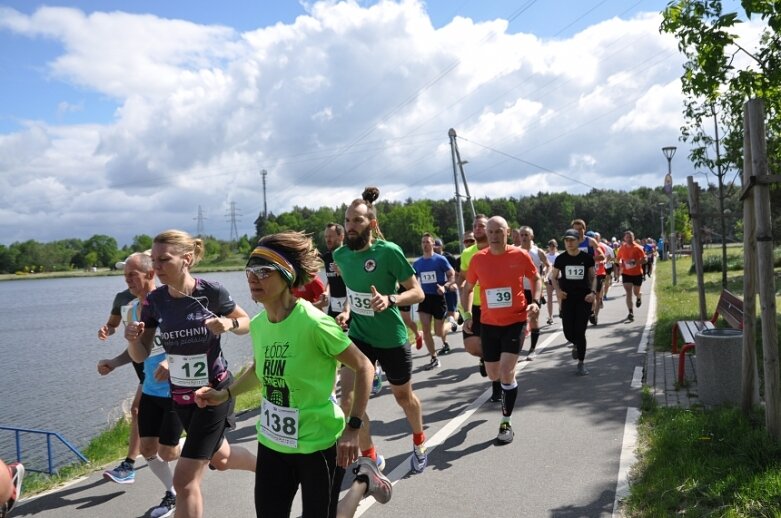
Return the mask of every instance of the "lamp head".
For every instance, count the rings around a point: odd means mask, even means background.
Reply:
[[[676,152],[677,148],[676,146],[666,146],[662,148],[662,151],[667,160],[671,160]]]

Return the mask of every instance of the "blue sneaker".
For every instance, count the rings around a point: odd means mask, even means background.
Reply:
[[[427,449],[424,444],[420,446],[414,446],[413,451],[411,458],[411,468],[413,472],[418,473],[423,472],[427,465]]]
[[[115,469],[104,471],[103,476],[105,478],[120,484],[130,484],[134,483],[135,477],[135,470],[133,466],[126,461],[122,461]]]
[[[382,373],[381,369],[377,366],[373,380],[371,390],[371,396],[377,395],[382,389]]]

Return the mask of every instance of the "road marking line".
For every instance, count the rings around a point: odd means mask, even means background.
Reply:
[[[643,366],[636,366],[634,370],[633,377],[629,387],[633,388],[642,388]]]
[[[637,352],[639,354],[646,354],[648,343],[652,336],[652,330],[656,321],[656,308],[655,310],[656,302],[656,298],[655,291],[652,286],[649,298],[648,305],[647,317]]]
[[[628,407],[627,411],[617,480],[616,493],[614,501],[612,518],[620,518],[620,502],[628,496],[629,492],[629,471],[636,461],[635,451],[637,443],[637,426],[641,413],[638,408]]]
[[[482,393],[461,413],[446,423],[439,431],[426,441],[427,450],[429,455],[440,445],[443,443],[471,417],[481,406],[487,402],[492,390],[491,386]],[[391,473],[386,475],[394,486],[408,473],[411,471],[410,465],[412,454],[408,458],[397,466]],[[362,500],[354,516],[359,517],[371,507],[377,501],[372,497],[367,497]],[[562,333],[558,331],[551,334],[543,343],[538,345],[536,350],[542,351]],[[528,365],[532,363],[523,361],[518,364],[516,375]]]

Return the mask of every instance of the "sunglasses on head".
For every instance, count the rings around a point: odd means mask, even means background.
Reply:
[[[276,271],[276,267],[264,265],[262,266],[251,266],[245,268],[245,273],[249,279],[251,275],[260,280],[266,279],[271,276],[272,273]]]

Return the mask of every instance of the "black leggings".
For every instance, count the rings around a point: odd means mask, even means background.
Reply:
[[[585,293],[570,293],[567,298],[561,301],[561,310],[563,331],[566,339],[574,344],[577,350],[578,360],[582,361],[585,359],[586,345],[586,337],[585,335],[589,317],[591,313],[592,308],[591,304],[584,301]]]
[[[302,518],[335,517],[341,485],[345,470],[336,465],[336,445],[321,451],[308,454],[297,454],[279,453],[259,443],[256,467],[255,486],[255,499],[256,517],[261,518],[289,518],[294,497],[300,484],[302,493]]]

